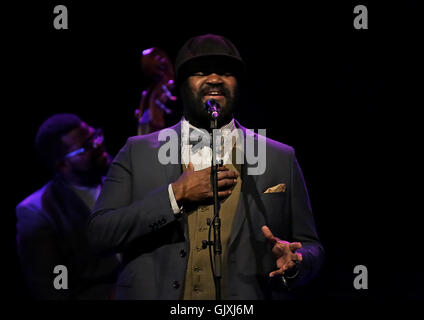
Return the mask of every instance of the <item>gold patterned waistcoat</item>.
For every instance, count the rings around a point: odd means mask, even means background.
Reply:
[[[184,291],[184,300],[215,300],[215,288],[210,264],[209,249],[202,249],[202,240],[208,240],[208,234],[209,226],[207,222],[208,220],[212,221],[213,215],[213,204],[209,205],[201,205],[186,213],[188,222],[188,230],[190,246],[189,258],[186,271]],[[237,184],[233,187],[231,195],[221,202],[220,212],[221,224],[222,260],[222,273],[223,277],[221,281],[222,292],[225,293],[226,282],[225,273],[228,244],[229,242],[234,218],[238,204],[241,190],[241,165],[236,165],[228,164],[224,166],[239,173],[237,180]],[[211,240],[213,240],[213,227],[211,233]],[[183,170],[185,171],[185,167],[183,164]]]

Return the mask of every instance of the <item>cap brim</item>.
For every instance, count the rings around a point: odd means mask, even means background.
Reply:
[[[213,54],[211,55],[205,55],[188,59],[179,66],[176,70],[176,75],[177,83],[181,83],[183,81],[188,77],[198,72],[213,73],[223,74],[226,73],[231,73],[235,76],[239,78],[244,77],[246,71],[244,62],[242,60],[230,55],[222,54]]]

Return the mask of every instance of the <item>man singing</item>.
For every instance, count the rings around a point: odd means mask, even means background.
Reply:
[[[283,299],[287,297],[287,289],[304,284],[317,274],[323,259],[323,249],[318,238],[306,188],[293,148],[258,135],[253,135],[256,144],[265,144],[264,152],[259,157],[265,162],[261,173],[252,174],[250,161],[237,161],[238,144],[224,138],[230,135],[241,141],[252,135],[233,118],[233,112],[238,105],[239,86],[245,76],[244,62],[235,46],[225,37],[209,34],[189,39],[179,52],[175,63],[177,82],[184,107],[184,117],[178,124],[165,130],[175,132],[178,139],[177,148],[179,161],[164,164],[159,153],[165,143],[159,131],[146,136],[130,138],[113,161],[89,223],[88,234],[93,249],[100,253],[122,253],[123,267],[117,285],[117,299],[215,299],[215,286],[211,270],[208,246],[208,233],[213,214],[211,175],[211,148],[209,144],[196,143],[191,140],[193,132],[200,136],[210,131],[210,115],[205,107],[207,101],[212,99],[220,105],[218,124],[224,141],[230,141],[230,147],[224,145],[219,159],[224,161],[218,168],[218,193],[220,204],[222,255],[222,299]]]

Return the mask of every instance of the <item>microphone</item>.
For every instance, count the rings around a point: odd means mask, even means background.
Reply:
[[[211,115],[212,119],[217,119],[219,115],[220,109],[221,108],[218,102],[215,101],[217,100],[212,99],[208,99],[205,103],[205,107],[210,115]]]

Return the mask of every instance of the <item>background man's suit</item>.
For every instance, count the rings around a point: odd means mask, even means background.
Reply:
[[[17,221],[17,250],[21,261],[22,269],[32,295],[38,299],[109,299],[113,293],[119,266],[119,261],[116,256],[101,257],[95,256],[88,246],[86,234],[86,226],[90,211],[88,207],[63,179],[58,176],[41,189],[31,195],[19,204],[16,209]],[[65,265],[68,271],[68,289],[55,289],[53,285],[54,278],[60,274],[53,274],[56,265]]]
[[[123,260],[123,269],[117,282],[117,299],[181,299],[189,249],[187,225],[184,215],[175,215],[172,210],[168,192],[168,185],[177,180],[182,173],[182,163],[163,165],[158,161],[158,149],[165,143],[158,140],[158,131],[149,135],[130,138],[113,162],[90,220],[88,233],[93,249],[102,253],[121,252]],[[303,256],[303,261],[300,265],[300,273],[292,285],[298,285],[307,281],[317,273],[323,258],[323,249],[317,236],[307,193],[301,171],[298,165],[292,147],[266,138],[266,172],[262,175],[247,175],[247,162],[243,167],[241,194],[232,229],[228,252],[227,285],[228,290],[222,298],[231,299],[264,299],[284,297],[284,293],[279,294],[282,286],[278,279],[272,279],[268,277],[269,272],[276,269],[276,264],[269,244],[262,233],[261,226],[267,225],[276,237],[284,240],[301,242],[304,247],[299,250]],[[264,193],[266,189],[284,182],[287,187],[284,193]],[[181,136],[181,122],[171,128]],[[236,122],[240,129],[247,131]]]

